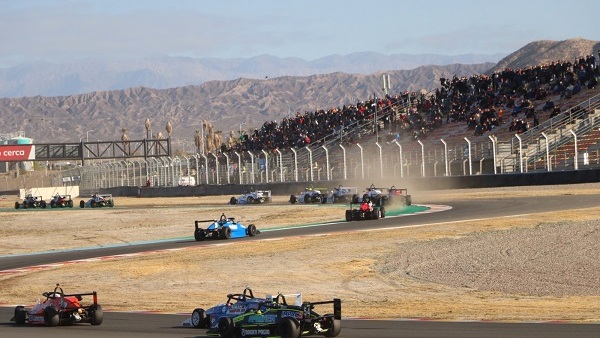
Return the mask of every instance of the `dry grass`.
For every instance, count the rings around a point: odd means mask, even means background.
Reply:
[[[537,214],[526,217],[490,219],[484,222],[451,222],[422,227],[396,229],[385,232],[361,232],[269,240],[238,242],[233,241],[221,246],[197,247],[146,255],[74,264],[40,270],[0,276],[3,289],[0,303],[9,304],[32,302],[35,296],[59,281],[68,290],[97,290],[103,307],[112,310],[150,310],[170,312],[190,312],[197,307],[208,307],[222,301],[226,293],[241,291],[246,286],[251,286],[257,294],[302,292],[305,300],[342,298],[344,316],[387,318],[428,318],[448,320],[499,320],[503,321],[544,320],[600,321],[600,297],[590,296],[542,297],[456,287],[419,279],[394,271],[384,271],[385,263],[403,244],[451,238],[459,238],[476,233],[535,227],[558,220],[596,220],[600,207],[583,211],[575,210]],[[239,211],[243,218],[256,223],[272,219],[272,212],[286,219],[281,225],[310,221],[312,216],[319,219],[332,214],[332,208],[338,208],[336,216],[339,220],[340,208],[333,206],[291,206],[283,204],[284,196],[271,206],[208,206],[215,198],[190,198],[184,200],[196,206],[184,206],[183,200],[178,200],[179,208],[141,208],[149,201],[144,199],[117,199],[117,205],[141,206],[137,209],[118,210],[76,210],[50,211],[60,216],[65,225],[78,222],[69,217],[92,219],[90,232],[78,240],[83,243],[130,241],[133,233],[146,238],[178,236],[191,236],[191,219],[203,213],[214,215],[217,210]],[[3,251],[27,252],[31,250],[28,233],[11,226],[8,239],[0,242]],[[449,193],[439,199],[467,199],[494,196],[502,198],[526,192],[522,189],[503,191],[486,191]],[[39,217],[38,222],[49,213],[27,211],[23,213],[4,213],[2,217]],[[531,196],[566,193],[562,188],[551,191],[530,191]],[[592,193],[595,188],[584,191],[573,189],[573,193]],[[165,199],[160,199],[157,204],[167,203]],[[18,242],[17,237],[27,240]]]

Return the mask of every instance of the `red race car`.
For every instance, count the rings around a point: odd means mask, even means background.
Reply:
[[[53,291],[45,292],[42,294],[46,299],[38,303],[29,310],[26,310],[24,306],[17,306],[14,312],[14,316],[11,320],[17,325],[23,325],[27,323],[50,326],[67,325],[78,323],[89,323],[92,325],[100,325],[103,321],[103,313],[102,308],[97,302],[97,294],[95,291],[88,293],[65,294],[58,284]],[[85,306],[81,303],[84,296],[93,296],[93,303]]]

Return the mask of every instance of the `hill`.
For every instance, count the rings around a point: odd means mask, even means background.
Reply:
[[[162,131],[164,135],[167,121],[171,121],[173,128],[172,138],[193,143],[193,135],[204,120],[211,121],[217,129],[227,133],[232,130],[238,131],[241,125],[244,129],[260,127],[267,120],[280,120],[292,113],[336,107],[366,99],[374,95],[383,96],[382,72],[368,75],[333,73],[303,77],[281,77],[258,80],[242,78],[230,81],[212,81],[196,86],[188,86],[162,90],[140,87],[111,91],[95,92],[79,95],[51,97],[35,97],[0,99],[0,117],[4,122],[5,128],[1,133],[22,130],[37,142],[60,141],[78,141],[89,136],[90,140],[120,140],[122,128],[127,128],[130,139],[141,139],[146,137],[145,120],[150,118],[154,132]],[[422,89],[430,90],[439,86],[439,78],[455,75],[466,76],[482,73],[494,64],[487,63],[475,65],[424,66],[416,69],[386,72],[390,75],[393,94],[405,90],[418,91]]]
[[[187,86],[168,89],[156,89],[137,87],[120,90],[92,92],[78,95],[46,97],[42,96],[0,99],[0,117],[4,123],[2,133],[21,130],[38,142],[58,141],[63,142],[85,140],[89,135],[89,140],[111,140],[120,139],[122,129],[127,129],[129,139],[140,139],[146,137],[144,120],[151,119],[153,133],[160,131],[165,135],[165,126],[168,121],[172,122],[175,146],[192,147],[195,130],[199,129],[203,120],[211,121],[217,129],[225,132],[259,128],[265,121],[280,120],[296,112],[301,112],[338,107],[377,95],[383,96],[381,72],[366,75],[338,73],[296,76],[267,77],[260,80],[243,78],[229,81],[211,81],[195,86]],[[439,86],[439,77],[469,76],[504,68],[518,68],[552,61],[570,59],[587,55],[599,46],[599,42],[580,39],[557,41],[546,41],[532,42],[503,59],[496,65],[489,63],[468,65],[458,64],[443,66],[423,66],[408,70],[399,70],[384,72],[390,75],[392,94],[407,91],[433,90]]]

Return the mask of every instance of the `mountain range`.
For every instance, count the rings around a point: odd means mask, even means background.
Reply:
[[[176,147],[192,147],[195,130],[199,129],[203,120],[209,121],[225,134],[234,131],[253,129],[270,120],[280,120],[292,114],[337,107],[384,94],[382,76],[389,76],[391,84],[390,93],[429,91],[439,87],[439,78],[487,73],[503,68],[521,68],[559,60],[570,60],[593,53],[600,47],[600,42],[580,39],[561,41],[538,41],[530,43],[496,62],[456,63],[441,65],[424,65],[402,70],[394,57],[371,53],[358,53],[343,57],[335,56],[310,62],[292,58],[285,59],[263,56],[246,60],[199,60],[180,58],[163,58],[164,62],[150,61],[137,71],[126,70],[99,72],[91,76],[83,70],[107,67],[107,62],[95,61],[81,62],[81,72],[75,72],[72,67],[63,66],[63,76],[52,66],[37,65],[38,72],[24,66],[21,74],[26,74],[31,84],[38,83],[39,88],[52,87],[49,75],[57,76],[55,87],[65,89],[64,83],[69,83],[73,91],[85,90],[89,86],[116,86],[114,79],[121,79],[123,89],[91,90],[82,94],[25,96],[0,98],[0,134],[22,130],[37,142],[69,142],[82,140],[119,140],[125,128],[130,139],[146,138],[145,120],[150,119],[153,133],[161,131],[164,135],[166,122],[171,122],[173,129],[171,136]],[[0,78],[0,88],[9,88],[7,77],[17,82],[21,76],[16,68],[2,71]],[[369,73],[346,73],[341,70],[353,67]],[[168,88],[163,88],[166,84],[176,80],[182,83]],[[209,80],[203,82],[193,75],[201,73]],[[84,80],[84,73],[92,79],[96,77],[97,81]],[[143,85],[144,81],[155,81],[155,85]],[[231,80],[217,80],[227,76],[236,77]],[[441,56],[430,56],[441,63]],[[476,62],[481,56],[469,56]],[[186,81],[200,83],[185,85]],[[313,73],[304,77],[301,72]],[[421,60],[427,60],[427,56],[421,56]],[[292,68],[296,75],[283,75],[292,73]],[[45,79],[37,82],[33,78]],[[194,69],[204,69],[195,73]]]

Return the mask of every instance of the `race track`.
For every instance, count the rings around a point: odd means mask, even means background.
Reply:
[[[309,227],[261,233],[264,239],[293,236],[357,230],[376,230],[382,228],[408,226],[420,226],[446,222],[484,219],[489,217],[514,216],[550,211],[564,210],[600,206],[600,195],[567,195],[529,198],[495,199],[480,199],[469,201],[439,203],[453,207],[447,211],[371,221],[334,223],[318,227]],[[469,322],[405,321],[377,321],[344,319],[341,337],[566,337],[600,337],[600,324],[537,323],[491,323]],[[168,315],[112,312],[105,314],[104,325],[94,327],[84,324],[67,327],[50,328],[40,327],[16,327],[8,321],[12,315],[13,308],[0,308],[0,337],[63,337],[116,337],[203,337],[204,331],[180,327],[181,322],[186,319],[187,315]],[[192,239],[137,245],[119,246],[115,247],[7,257],[0,257],[0,271],[44,264],[112,255],[199,245],[212,245],[211,242],[197,242]]]

